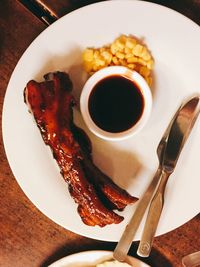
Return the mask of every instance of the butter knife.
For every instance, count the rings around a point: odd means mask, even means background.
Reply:
[[[164,194],[166,185],[169,177],[173,172],[177,163],[179,157],[183,147],[191,131],[196,120],[200,110],[199,103],[200,97],[198,96],[193,97],[183,105],[179,111],[177,116],[174,121],[171,127],[169,135],[165,147],[161,165],[161,169],[160,182],[156,192],[151,202],[149,209],[142,236],[138,249],[137,254],[142,257],[148,257],[150,253],[152,245],[153,240],[164,204]]]

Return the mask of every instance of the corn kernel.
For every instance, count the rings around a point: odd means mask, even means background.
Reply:
[[[147,61],[151,59],[151,55],[150,54],[145,47],[144,48],[141,55],[142,58]]]
[[[93,65],[92,70],[92,71],[96,72],[98,70],[98,66],[97,65]]]
[[[125,56],[124,53],[118,52],[116,53],[116,57],[120,59],[124,59]]]
[[[128,38],[125,44],[126,48],[133,49],[135,47],[136,43],[137,43],[135,39]]]
[[[95,50],[94,53],[94,59],[97,59],[99,56],[100,55],[100,51],[99,50]]]
[[[118,46],[114,43],[112,44],[110,50],[111,48],[111,53],[115,55],[118,50],[119,52],[119,50]]]
[[[132,54],[132,49],[131,49],[127,47],[124,48],[124,53],[127,54]]]
[[[124,45],[127,39],[127,36],[126,35],[122,35],[118,38],[116,39],[119,39]]]
[[[142,64],[140,65],[146,66],[147,64],[147,63],[144,59],[140,58],[138,58],[138,63]]]
[[[133,70],[135,68],[135,64],[132,63],[127,65],[128,67],[129,68]]]
[[[138,62],[138,58],[134,56],[133,56],[127,59],[128,64],[129,63],[134,63]]]
[[[125,53],[125,58],[127,59],[135,56],[131,53],[127,53],[126,55]]]
[[[140,56],[142,54],[143,46],[139,44],[137,44],[133,49],[132,51],[135,56]]]
[[[146,80],[149,86],[153,85],[152,84],[152,80],[153,82],[152,77],[147,77]]]
[[[112,60],[115,65],[118,65],[119,63],[119,59],[118,61],[117,57],[113,57]]]
[[[152,70],[154,63],[152,59],[150,59],[147,63],[147,67],[151,70]]]
[[[117,39],[115,43],[117,44],[115,45],[119,48],[117,49],[122,52],[125,46],[123,42],[119,39]]]
[[[139,68],[141,69],[139,70],[141,75],[145,77],[148,77],[150,75],[150,71],[147,67],[143,66]]]
[[[91,49],[86,49],[83,53],[83,60],[90,61],[94,60],[93,59],[93,50]]]
[[[101,54],[103,58],[104,58],[106,62],[108,62],[109,65],[112,59],[112,54],[110,52],[106,51],[103,51],[105,52],[101,52],[103,53]]]
[[[119,61],[120,65],[124,66],[128,65],[127,64],[126,60],[123,59],[119,59]]]
[[[105,66],[105,61],[100,58],[99,57],[96,61],[96,65],[99,66]]]

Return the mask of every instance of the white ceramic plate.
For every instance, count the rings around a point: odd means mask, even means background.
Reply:
[[[49,148],[45,146],[38,129],[23,100],[23,90],[27,82],[31,79],[41,80],[43,75],[50,71],[63,70],[68,71],[74,85],[74,95],[78,98],[85,78],[81,64],[81,53],[84,48],[92,46],[101,46],[111,42],[121,34],[131,34],[143,39],[150,49],[154,57],[155,61],[153,96],[153,108],[151,117],[145,127],[139,134],[128,140],[115,143],[103,141],[89,134],[93,144],[93,152],[95,163],[115,181],[134,195],[140,197],[151,179],[157,167],[156,147],[170,119],[182,100],[196,92],[200,92],[200,82],[199,78],[200,62],[199,54],[200,40],[200,28],[190,20],[176,12],[164,7],[144,1],[108,1],[84,7],[65,16],[49,27],[30,45],[19,61],[12,75],[7,90],[3,110],[3,138],[7,156],[13,172],[20,186],[32,202],[47,216],[55,222],[65,228],[82,235],[96,239],[108,241],[118,241],[136,206],[128,206],[122,214],[126,218],[121,224],[107,226],[103,228],[95,227],[89,227],[83,224],[76,210],[77,206],[69,195],[67,187],[60,174],[56,163],[53,159]],[[200,211],[200,196],[199,192],[200,184],[199,172],[200,144],[200,124],[198,120],[187,143],[184,148],[174,173],[169,180],[166,192],[166,202],[157,231],[157,235],[165,233],[185,223]],[[88,132],[82,121],[78,112],[76,112],[76,121]],[[142,228],[142,224],[135,238],[136,240],[140,238]]]
[[[87,252],[82,252],[65,257],[57,261],[49,266],[50,267],[93,267],[98,264],[108,260],[111,260],[112,258],[112,252],[108,251],[85,251]],[[128,257],[131,264],[135,267],[146,267],[150,266],[144,263],[137,259],[132,257]]]

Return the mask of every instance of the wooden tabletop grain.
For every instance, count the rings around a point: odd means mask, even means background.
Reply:
[[[60,227],[45,216],[37,209],[25,195],[17,183],[12,173],[5,155],[2,138],[2,134],[0,134],[0,203],[0,266],[5,267],[19,267],[46,266],[64,256],[74,253],[87,250],[113,250],[117,243],[99,241],[91,239],[78,235]],[[51,22],[75,9],[87,4],[93,3],[98,1],[74,0],[61,0],[57,1],[51,0],[30,1],[0,0],[0,107],[2,111],[4,97],[9,79],[19,59],[28,46]],[[155,238],[151,257],[144,261],[155,267],[181,266],[181,258],[187,254],[200,250],[200,215],[197,216],[177,229],[159,237]],[[187,16],[200,25],[200,0],[157,0],[152,1],[172,8]],[[33,7],[35,3],[45,10],[47,19],[41,18],[41,13],[37,8]],[[129,253],[135,257],[138,243],[134,242]]]

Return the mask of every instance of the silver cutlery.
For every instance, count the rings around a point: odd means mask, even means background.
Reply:
[[[153,240],[164,204],[164,194],[167,182],[169,177],[173,172],[176,166],[179,157],[183,147],[191,131],[199,113],[199,99],[200,101],[199,95],[191,99],[181,107],[171,127],[169,135],[167,140],[162,158],[161,168],[160,181],[159,185],[153,198],[150,205],[142,236],[138,249],[137,254],[142,257],[148,257],[150,253],[152,245]]]
[[[159,165],[157,170],[153,178],[139,202],[133,215],[130,221],[126,227],[124,232],[114,251],[113,255],[116,260],[120,261],[124,261],[132,243],[134,237],[137,231],[148,205],[158,184],[161,172],[161,167],[162,157],[164,153],[164,150],[171,126],[173,122],[177,116],[180,109],[182,105],[181,105],[176,112],[171,120],[162,137],[157,148],[157,154],[159,161]]]
[[[171,128],[175,121],[176,121],[180,111],[184,106],[184,105],[181,105],[178,109],[174,115],[158,145],[157,150],[157,154],[159,161],[159,166],[151,182],[140,200],[132,217],[130,221],[126,227],[124,232],[114,251],[114,255],[113,253],[114,258],[120,261],[124,261],[132,243],[135,234],[138,228],[146,210],[152,197],[155,190],[156,189],[161,177],[162,169],[163,158],[167,141],[170,133]],[[194,100],[195,103],[200,101],[199,100],[199,95],[189,100],[185,105],[194,99],[198,99],[198,101]]]

